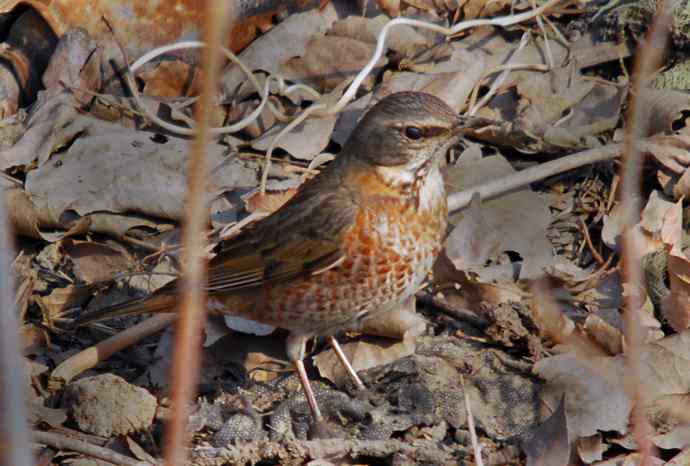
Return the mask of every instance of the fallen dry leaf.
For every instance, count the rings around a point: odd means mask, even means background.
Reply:
[[[319,34],[323,35],[337,18],[336,10],[330,2],[323,8],[292,15],[250,44],[247,48],[243,50],[239,57],[250,70],[261,70],[271,73],[277,73],[282,65],[290,58],[303,55],[308,42],[315,36]],[[228,95],[234,95],[238,87],[246,80],[246,75],[236,66],[231,68],[221,77],[222,87]],[[250,92],[254,92],[253,88]]]
[[[328,144],[330,140],[330,136],[337,118],[334,114],[321,117],[310,117],[296,127],[278,140],[276,147],[282,148],[296,158],[303,160],[311,160],[323,150]],[[279,123],[264,133],[257,139],[252,142],[252,148],[264,151],[273,143],[276,136],[286,125]]]
[[[81,282],[86,284],[104,282],[111,280],[118,274],[124,272],[133,267],[133,260],[122,247],[115,247],[100,243],[85,241],[74,241],[70,239],[66,239],[61,244],[66,255],[71,261],[73,265],[72,270],[76,278]]]
[[[98,135],[80,137],[65,153],[55,155],[53,163],[44,165],[27,174],[26,189],[39,212],[48,211],[54,220],[70,210],[82,217],[96,212],[125,213],[132,212],[160,218],[177,220],[183,216],[186,185],[185,173],[188,157],[188,141],[175,138],[158,141],[146,133],[125,128],[109,123],[99,123],[100,130]],[[207,189],[216,193],[221,185],[225,189],[240,187],[253,187],[257,181],[255,172],[236,159],[225,156],[226,148],[217,144],[207,146],[209,164],[215,168]]]
[[[536,427],[521,435],[521,442],[522,448],[525,453],[528,466],[568,466],[570,457],[570,445],[568,431],[568,426],[565,409],[565,400],[562,399],[558,407],[549,418]]]
[[[468,20],[483,17],[493,16],[509,8],[514,4],[507,0],[490,1],[482,0],[471,0],[460,2],[453,0],[403,0],[404,4],[412,6],[423,11],[431,12],[440,16],[459,15],[464,19]]]
[[[304,55],[291,58],[282,67],[280,72],[286,79],[306,84],[323,92],[328,92],[336,88],[342,81],[351,79],[366,65],[373,55],[375,45],[360,40],[348,37],[326,35],[312,39],[307,44]],[[370,90],[373,85],[377,75],[381,72],[381,68],[386,65],[387,61],[383,56],[376,64],[374,69],[363,83],[363,89]]]
[[[260,336],[264,336],[273,333],[276,329],[276,327],[235,316],[225,315],[224,318],[224,322],[227,330],[231,329],[241,333]]]
[[[547,381],[540,397],[550,410],[555,410],[564,395],[566,408],[569,437],[571,441],[584,437],[595,435],[598,431],[616,431],[624,434],[628,428],[628,419],[633,403],[621,387],[615,385],[625,377],[625,369],[613,358],[598,358],[590,357],[585,362],[571,353],[549,357],[536,362],[533,369],[535,374]]]
[[[414,353],[415,345],[411,339],[406,339],[399,341],[384,338],[370,337],[364,337],[355,342],[347,343],[341,346],[343,350],[355,371],[365,370],[373,367],[387,364]],[[315,364],[319,371],[320,376],[329,380],[339,387],[343,387],[350,379],[332,349],[313,356]]]
[[[683,225],[683,208],[682,201],[677,201],[666,213],[664,217],[664,225],[662,233],[664,241],[669,247],[667,267],[670,293],[663,299],[661,305],[662,315],[675,330],[680,332],[690,327],[690,257],[686,255]]]
[[[674,90],[666,89],[661,90],[647,88],[638,97],[638,104],[645,108],[650,117],[648,123],[647,131],[646,135],[654,135],[658,133],[668,133],[676,131],[686,126],[685,121],[688,111],[690,111],[690,97],[687,93]]]
[[[690,425],[681,425],[673,428],[668,432],[664,434],[654,436],[652,442],[659,448],[667,450],[673,450],[684,449],[690,446]]]
[[[349,16],[345,19],[334,22],[329,32],[329,35],[355,38],[368,43],[375,44],[383,27],[391,20],[384,15],[380,15],[373,18],[369,18],[358,16]],[[405,57],[409,57],[415,55],[431,45],[431,41],[414,28],[406,25],[400,25],[389,30],[386,41],[386,44],[389,49]]]
[[[277,210],[289,200],[292,198],[297,191],[297,187],[292,186],[281,189],[275,187],[271,189],[267,188],[266,192],[262,195],[259,189],[254,190],[243,197],[246,210],[251,213],[258,211],[264,212],[269,214]]]
[[[201,78],[196,67],[192,66],[180,60],[169,60],[158,63],[153,66],[138,73],[137,77],[144,82],[143,93],[148,96],[162,98],[171,98],[194,95],[198,95],[199,83]]]
[[[336,115],[309,117],[278,140],[275,146],[285,150],[296,158],[313,161],[329,143],[330,139],[337,117]],[[252,142],[252,148],[266,151],[273,142],[276,136],[287,124],[278,124]],[[323,95],[315,104],[329,107],[335,104],[345,90],[350,81],[342,81],[330,92]]]
[[[20,139],[10,148],[0,152],[0,170],[7,170],[13,168],[25,170],[37,163],[39,166],[44,164],[55,150],[64,146],[78,134],[87,133],[91,131],[98,132],[101,121],[79,115],[77,108],[80,106],[75,100],[73,95],[63,92],[44,102],[35,109],[26,123],[26,131]]]
[[[415,339],[425,331],[426,324],[423,318],[415,313],[415,301],[413,297],[399,307],[374,320],[365,323],[362,332],[367,335],[379,335],[387,338],[364,337],[341,346],[352,366],[357,372],[392,362],[414,353],[415,349]],[[317,355],[313,358],[321,376],[326,378],[339,386],[343,386],[349,378],[343,366],[338,359],[332,348]]]
[[[93,99],[93,92],[100,89],[102,82],[101,68],[102,56],[102,50],[85,29],[78,28],[69,31],[61,37],[46,69],[43,75],[43,83],[46,89],[45,94],[40,92],[38,101],[41,101],[63,92],[65,88],[69,89],[79,103],[86,104]]]
[[[473,243],[467,241],[467,237],[490,238],[484,246],[493,253],[490,257],[486,254],[480,255],[479,259],[485,262],[479,267],[467,267],[462,269],[478,275],[480,279],[494,267],[501,267],[498,255],[508,251],[516,252],[520,257],[515,265],[520,266],[519,279],[531,279],[543,276],[546,268],[554,263],[555,258],[552,247],[546,235],[546,230],[552,220],[547,203],[528,188],[513,192],[499,199],[483,202],[479,208],[481,213],[460,213],[450,217],[450,221],[455,227],[446,241],[446,252],[457,267],[464,267],[468,262],[462,258],[466,255],[472,260],[477,260],[476,251],[472,251]],[[446,169],[444,176],[448,191],[468,190],[486,180],[495,179],[514,172],[507,160],[500,156],[493,156],[465,163],[461,159],[456,165]],[[491,261],[490,266],[486,265],[487,260]]]
[[[477,30],[467,40],[459,41],[457,46],[472,50],[475,54],[484,51],[487,71],[508,63],[524,67],[507,73],[492,72],[482,84],[489,87],[501,78],[497,93],[475,114],[498,121],[493,125],[488,125],[475,135],[480,140],[513,147],[525,153],[553,153],[593,147],[599,144],[596,137],[616,127],[626,93],[625,88],[599,80],[593,81],[585,78],[580,71],[584,67],[607,61],[617,60],[620,54],[616,54],[615,44],[596,42],[587,34],[575,43],[566,47],[556,41],[549,41],[550,55],[553,61],[552,70],[535,69],[549,64],[543,40],[539,39],[527,45],[518,51],[515,45],[485,31]]]
[[[610,445],[604,442],[600,433],[591,436],[578,439],[576,447],[577,452],[581,460],[586,464],[591,464],[604,458],[603,455],[610,447]]]
[[[634,239],[638,253],[641,257],[664,247],[662,232],[665,218],[669,210],[673,207],[673,203],[668,200],[658,191],[652,191],[642,211],[640,221],[633,229]],[[616,203],[610,213],[603,217],[603,223],[602,238],[607,247],[615,251],[619,251],[622,232],[622,203]]]
[[[42,311],[43,317],[43,323],[50,328],[54,328],[54,322],[61,318],[64,312],[69,309],[80,306],[87,302],[91,298],[94,288],[92,285],[69,285],[62,288],[55,288],[51,293],[46,296],[36,296],[35,299]]]

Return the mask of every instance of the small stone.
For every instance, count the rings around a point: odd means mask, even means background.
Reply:
[[[120,377],[110,374],[103,374],[97,376],[80,379],[70,384],[65,391],[65,404],[70,414],[82,431],[105,437],[109,437],[113,435],[124,435],[149,428],[153,421],[157,405],[157,399],[143,388],[130,384]]]

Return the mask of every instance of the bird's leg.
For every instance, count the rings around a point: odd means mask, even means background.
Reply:
[[[334,336],[329,336],[328,340],[330,344],[334,350],[338,358],[344,367],[348,375],[355,385],[358,390],[366,390],[365,386],[350,363],[342,349],[337,340]]]
[[[287,353],[289,360],[295,365],[305,396],[310,408],[315,425],[323,423],[324,419],[319,408],[313,391],[306,372],[303,360],[305,356],[307,336],[290,334],[286,340]]]

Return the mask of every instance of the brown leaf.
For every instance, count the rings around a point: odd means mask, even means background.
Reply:
[[[74,241],[70,239],[66,239],[61,243],[63,249],[73,264],[73,272],[80,281],[87,284],[103,282],[111,280],[118,274],[132,268],[133,264],[132,259],[123,248],[115,248],[102,243],[98,243],[89,241]]]
[[[43,315],[43,322],[51,328],[53,327],[53,321],[61,317],[64,311],[73,307],[81,306],[89,299],[94,290],[93,285],[69,285],[63,288],[55,288],[48,296],[36,296],[35,299],[41,308]]]
[[[601,433],[596,434],[591,436],[578,439],[577,444],[577,451],[582,461],[586,464],[590,464],[600,460],[603,458],[603,454],[610,448],[609,444],[603,442]]]
[[[435,284],[444,288],[443,294],[452,306],[467,309],[477,309],[484,305],[496,305],[511,302],[518,302],[522,300],[523,294],[519,287],[514,283],[503,282],[499,284],[487,283],[475,278],[473,274],[457,270],[445,254],[441,253],[433,268],[433,279]]]
[[[618,360],[609,357],[589,358],[586,361],[571,354],[562,354],[543,359],[536,362],[533,369],[535,374],[547,381],[540,396],[544,404],[552,410],[556,408],[565,395],[565,404],[568,422],[568,430],[571,441],[580,437],[593,435],[600,431],[616,431],[622,433],[627,432],[629,415],[632,405],[632,401],[619,384],[625,375],[625,369]]]
[[[621,331],[607,322],[596,314],[591,314],[587,316],[584,325],[584,329],[589,337],[596,342],[599,347],[605,349],[609,355],[617,355],[623,353],[624,345],[624,337]]]
[[[657,89],[646,88],[637,97],[636,104],[645,109],[649,118],[646,136],[664,132],[668,133],[676,131],[685,126],[685,120],[687,112],[690,111],[690,97],[687,93],[669,89],[665,89],[661,90]]]
[[[670,293],[661,302],[662,314],[671,326],[677,331],[681,331],[690,327],[690,259],[686,254],[683,248],[684,244],[683,237],[683,210],[682,201],[678,201],[665,212],[660,236],[670,251],[668,255],[667,270],[669,278]]]
[[[315,38],[309,41],[303,55],[292,58],[286,62],[281,69],[281,74],[288,80],[304,83],[325,92],[333,90],[341,82],[352,78],[369,62],[375,49],[374,45],[354,38],[337,36],[325,36]],[[387,62],[386,58],[382,56],[376,64],[374,69],[363,82],[363,89],[370,90],[378,73]]]
[[[19,329],[19,337],[22,350],[24,354],[31,354],[36,352],[45,348],[49,340],[49,335],[45,328],[29,323],[31,324],[23,324]]]
[[[275,333],[265,336],[250,335],[236,332],[231,333],[217,341],[209,350],[216,356],[217,364],[224,366],[229,362],[237,364],[245,369],[255,381],[267,382],[276,378],[285,367],[280,361],[286,361],[285,348],[285,334]]]
[[[522,448],[526,454],[527,466],[568,466],[570,457],[570,447],[565,407],[565,400],[563,396],[557,408],[550,417],[538,426],[522,436],[521,441]]]
[[[342,20],[336,21],[332,26],[328,33],[329,35],[347,37],[373,44],[377,42],[380,32],[391,19],[384,15],[380,15],[374,18],[369,18],[358,16],[349,16]],[[386,46],[391,50],[405,57],[413,56],[424,49],[432,45],[430,40],[411,26],[403,25],[399,25],[388,30],[386,41]]]
[[[44,99],[63,92],[66,86],[80,104],[85,104],[93,100],[93,92],[85,91],[98,91],[102,83],[101,69],[102,49],[86,30],[78,27],[69,31],[62,36],[43,75],[43,82],[48,94],[38,97]]]
[[[400,0],[376,0],[378,7],[391,17],[395,17],[399,16],[400,12]]]
[[[162,98],[166,97],[170,98],[194,95],[198,94],[199,84],[201,77],[196,68],[180,60],[169,60],[158,63],[154,68],[140,72],[137,76],[145,83],[143,93],[148,96]]]
[[[450,217],[450,221],[455,227],[446,241],[446,253],[455,264],[478,275],[481,281],[490,282],[481,278],[492,268],[503,268],[498,256],[506,251],[516,251],[521,257],[519,278],[530,279],[544,275],[544,270],[556,260],[550,243],[546,236],[546,230],[553,219],[545,200],[532,192],[528,187],[497,199],[485,202],[473,209],[481,209],[481,214],[474,210],[468,215],[467,211]],[[444,177],[449,192],[468,189],[490,179],[494,179],[515,172],[508,161],[500,156],[490,156],[476,161],[460,162],[445,171]],[[471,250],[476,242],[467,242],[468,237],[489,238],[483,247],[488,248],[476,258],[477,252]],[[465,267],[469,260],[483,260],[480,267]],[[492,260],[491,267],[484,267],[487,260]]]
[[[125,128],[113,124],[100,122],[100,134],[81,137],[71,145],[68,151],[54,156],[54,163],[47,164],[29,173],[26,183],[26,189],[39,212],[48,211],[55,220],[66,212],[74,212],[81,216],[98,212],[119,213],[134,212],[160,218],[177,220],[183,216],[189,141],[174,137],[162,142],[156,142],[146,133]],[[234,158],[227,159],[224,155],[227,149],[219,144],[209,144],[206,149],[209,164],[215,168],[209,180],[208,191],[213,192],[241,187],[255,187],[256,173]]]
[[[324,34],[329,27],[338,18],[334,6],[329,2],[324,8],[291,15],[268,32],[251,43],[239,56],[245,65],[251,70],[262,70],[273,74],[278,73],[282,65],[293,57],[303,55],[307,44],[313,37]],[[222,77],[222,88],[231,96],[247,78],[238,67],[234,66]],[[254,92],[253,88],[250,92]]]
[[[411,298],[399,307],[365,323],[362,330],[365,334],[385,336],[389,338],[363,337],[341,346],[352,366],[357,371],[365,370],[372,367],[387,364],[414,353],[416,337],[422,334],[427,326],[425,320],[415,313],[415,299]],[[322,376],[341,386],[348,380],[347,373],[332,348],[317,355],[313,358],[316,366]]]
[[[361,371],[373,367],[387,364],[414,353],[415,343],[410,339],[399,341],[375,337],[364,337],[355,342],[351,342],[341,346],[345,354],[355,371]],[[331,381],[340,387],[344,386],[349,379],[345,370],[333,350],[330,349],[313,357],[316,366],[321,376]]]
[[[278,140],[276,147],[282,148],[296,158],[303,160],[311,160],[323,150],[328,144],[330,140],[330,136],[337,118],[335,115],[320,117],[312,117],[308,118]],[[257,139],[252,142],[252,147],[257,150],[266,151],[273,142],[276,136],[287,124],[279,124],[264,133]]]
[[[404,0],[404,3],[412,6],[418,9],[444,16],[452,14],[458,15],[461,14],[463,18],[468,20],[483,17],[494,16],[500,12],[506,10],[513,4],[508,0],[489,1],[485,0],[469,0],[462,2],[454,0]]]

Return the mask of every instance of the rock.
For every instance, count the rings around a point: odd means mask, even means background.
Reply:
[[[65,404],[71,416],[75,420],[82,431],[105,437],[109,437],[113,435],[124,435],[137,431],[149,428],[153,421],[157,405],[157,399],[144,389],[128,383],[120,377],[110,374],[103,374],[97,376],[80,379],[70,384],[65,391]]]

